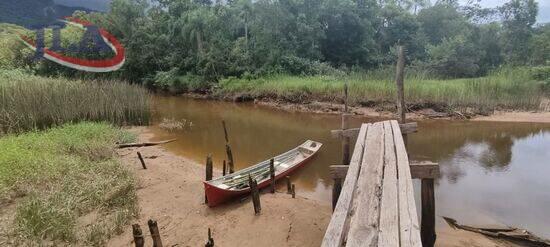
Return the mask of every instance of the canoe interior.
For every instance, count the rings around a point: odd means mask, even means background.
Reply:
[[[259,183],[269,179],[270,177],[270,172],[269,168],[270,164],[270,160],[265,160],[255,165],[225,176],[209,181],[208,183],[221,189],[235,191],[246,190],[248,187],[248,174]],[[316,153],[323,144],[309,140],[299,146],[273,158],[274,160],[275,176],[301,163],[308,158]]]

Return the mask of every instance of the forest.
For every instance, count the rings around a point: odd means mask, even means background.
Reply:
[[[322,100],[332,100],[345,82],[373,82],[369,83],[356,83],[361,92],[356,97],[377,101],[387,100],[394,93],[388,86],[394,75],[392,69],[396,61],[395,47],[399,44],[405,46],[407,59],[407,77],[411,78],[410,91],[413,98],[417,94],[425,100],[450,101],[457,93],[474,99],[489,98],[505,108],[531,108],[537,106],[540,92],[549,89],[550,39],[550,24],[537,23],[538,3],[534,0],[510,0],[495,8],[483,8],[476,0],[463,4],[456,0],[440,0],[433,2],[426,0],[237,0],[223,1],[195,0],[113,0],[109,12],[93,12],[75,11],[73,15],[92,22],[114,34],[126,48],[126,64],[120,71],[106,74],[91,74],[77,71],[49,62],[33,63],[21,44],[12,41],[11,54],[0,55],[2,67],[23,67],[38,75],[125,80],[152,88],[177,92],[196,92],[222,95],[244,93],[257,97],[273,96],[291,98],[302,95]],[[445,82],[463,78],[451,88]],[[458,104],[465,106],[479,103],[466,100]],[[514,98],[514,102],[504,102],[499,98]],[[484,78],[490,82],[484,83],[472,78]],[[486,88],[481,92],[475,92],[475,88]],[[377,86],[376,81],[385,81]],[[484,91],[495,91],[489,94]]]

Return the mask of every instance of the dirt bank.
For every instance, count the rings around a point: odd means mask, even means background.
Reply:
[[[448,111],[445,106],[430,104],[415,104],[407,105],[408,110],[407,119],[412,120],[434,119],[457,120],[489,121],[512,122],[550,123],[550,103],[548,103],[538,111],[485,111],[481,112],[469,108],[461,111]],[[232,101],[237,103],[244,102],[253,102],[258,105],[280,109],[293,112],[301,112],[331,114],[340,114],[344,108],[344,104],[331,102],[313,101],[308,101],[292,102],[281,100],[266,98],[254,98],[250,96],[221,97],[205,94],[183,94],[183,97],[208,100],[219,100]],[[350,113],[363,116],[383,118],[393,118],[397,117],[395,111],[395,104],[390,102],[382,103],[374,103],[364,106],[349,106],[348,109]]]
[[[140,185],[137,192],[139,200],[140,214],[135,222],[140,224],[143,230],[148,233],[147,224],[147,219],[157,219],[164,246],[204,246],[207,239],[207,228],[212,229],[216,246],[319,246],[330,218],[331,212],[330,206],[306,199],[299,196],[295,199],[285,193],[265,193],[261,195],[262,211],[261,216],[254,216],[251,200],[239,201],[215,208],[209,208],[205,206],[202,182],[204,178],[204,170],[202,166],[184,158],[176,156],[166,151],[161,147],[131,148],[120,150],[121,160],[133,170],[140,181]],[[124,233],[108,242],[108,246],[130,246],[132,239],[131,226],[128,226]],[[144,141],[148,140],[153,136],[144,128],[136,128],[131,131],[139,132],[139,140]],[[148,169],[143,170],[136,156],[136,151],[140,151],[145,159]],[[151,244],[150,236],[146,236],[146,246]]]
[[[139,180],[138,196],[140,213],[133,223],[139,223],[146,234],[146,246],[151,244],[146,223],[148,219],[157,219],[163,242],[167,246],[202,246],[206,241],[208,227],[212,229],[216,246],[319,246],[331,216],[331,210],[329,205],[297,196],[296,200],[283,192],[284,188],[278,188],[281,193],[272,194],[268,193],[261,194],[262,214],[255,217],[250,200],[238,201],[215,208],[208,208],[204,203],[202,180],[204,176],[203,166],[185,158],[174,155],[160,146],[153,147],[119,149],[120,159],[135,173]],[[438,239],[437,246],[451,247],[466,246],[513,246],[500,242],[496,242],[481,235],[460,230],[453,230],[438,223]],[[107,246],[128,246],[132,244],[131,226],[127,226],[123,234],[110,240]],[[148,141],[153,136],[146,128],[139,127],[131,130],[139,135],[139,141]],[[145,159],[148,169],[143,170],[136,156],[136,151],[140,151]]]

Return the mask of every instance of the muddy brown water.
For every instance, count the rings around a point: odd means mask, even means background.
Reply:
[[[454,217],[461,223],[476,225],[506,225],[524,228],[542,237],[550,238],[550,124],[486,122],[474,122],[432,120],[419,122],[419,132],[409,136],[409,154],[411,160],[439,162],[442,174],[436,181],[436,215]],[[165,145],[168,150],[204,164],[208,153],[212,153],[216,167],[221,168],[225,155],[224,136],[221,121],[226,121],[237,170],[241,169],[291,149],[308,139],[321,142],[325,145],[314,159],[291,176],[297,188],[297,194],[328,204],[330,203],[332,184],[329,173],[329,165],[341,163],[341,143],[330,136],[329,130],[340,128],[340,119],[339,115],[322,114],[294,113],[253,104],[198,100],[181,97],[155,96],[153,122],[151,129],[155,135],[155,140],[177,138],[176,142]],[[158,127],[164,118],[187,122],[183,130],[169,131]],[[357,127],[363,122],[374,122],[382,119],[354,117],[350,126]],[[416,200],[418,205],[420,182],[415,180]],[[445,224],[439,219],[438,226]]]

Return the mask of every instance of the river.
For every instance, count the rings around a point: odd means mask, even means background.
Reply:
[[[410,160],[438,162],[442,173],[435,184],[436,215],[456,218],[460,223],[473,224],[503,224],[526,229],[542,237],[550,238],[550,214],[550,124],[427,120],[419,122],[419,132],[409,135],[408,148]],[[324,144],[319,154],[310,162],[291,176],[299,195],[329,204],[331,200],[332,181],[329,174],[329,166],[341,163],[341,142],[330,137],[330,130],[340,128],[340,115],[323,114],[295,113],[247,103],[236,103],[191,99],[183,97],[155,96],[152,130],[156,140],[177,138],[176,142],[165,145],[167,150],[205,164],[206,155],[211,153],[216,167],[220,168],[225,155],[225,141],[221,121],[225,120],[228,128],[230,142],[235,159],[236,169],[241,169],[291,149],[308,139],[318,141]],[[158,127],[164,118],[187,122],[183,130],[169,131]],[[358,127],[363,122],[374,122],[382,119],[360,116],[352,117],[351,127]],[[420,182],[415,180],[417,206],[420,199]],[[438,220],[438,226],[444,221]]]

